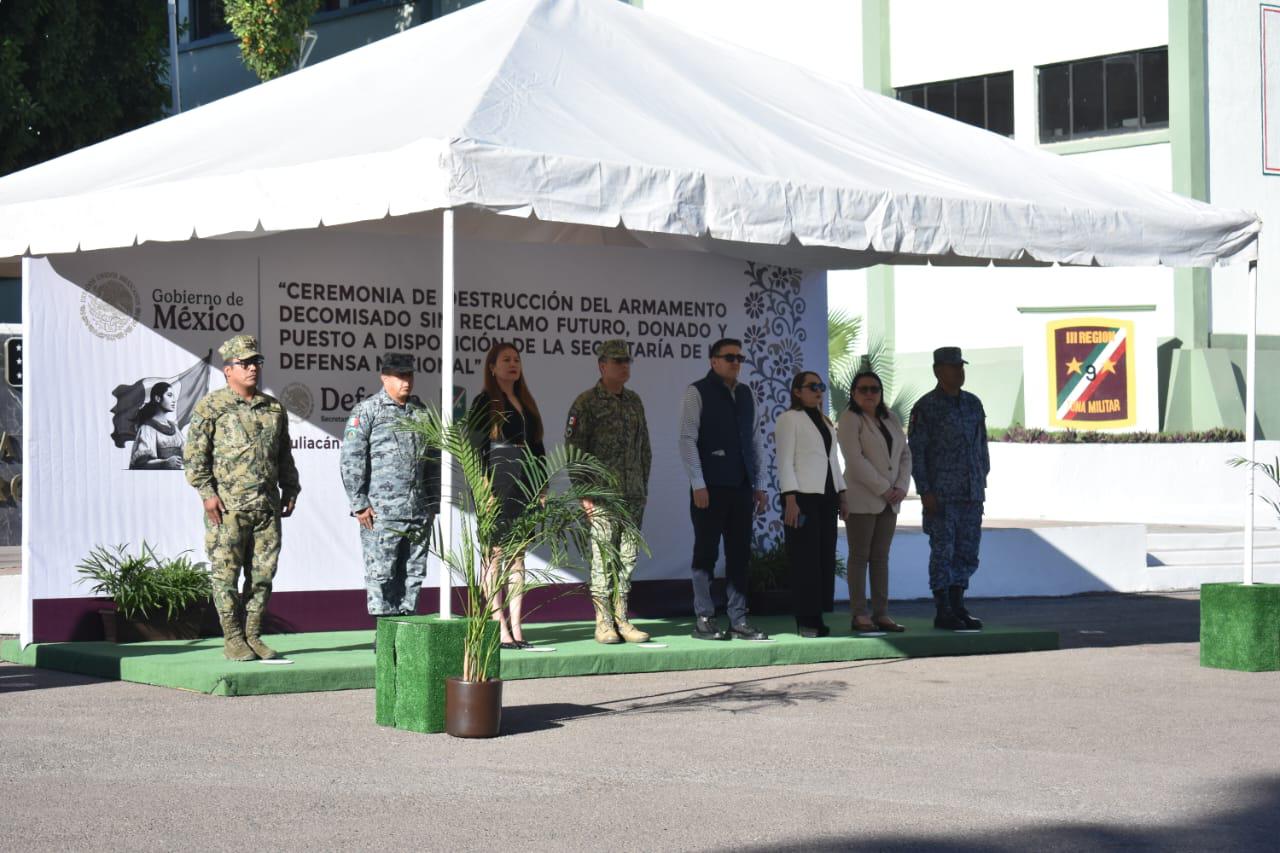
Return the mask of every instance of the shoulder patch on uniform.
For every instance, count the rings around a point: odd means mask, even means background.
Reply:
[[[360,425],[360,419],[358,414],[352,414],[347,423],[347,429],[357,429]]]
[[[578,424],[578,419],[577,415],[571,413],[568,417],[565,432],[565,438],[567,439],[572,437]]]

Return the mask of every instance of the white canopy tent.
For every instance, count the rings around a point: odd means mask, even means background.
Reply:
[[[881,263],[975,263],[1204,266],[1241,259],[1252,263],[1250,313],[1256,303],[1257,217],[1096,174],[1070,161],[735,46],[703,39],[615,0],[490,0],[481,4],[181,115],[0,179],[0,258],[338,226],[397,231],[419,229],[443,210],[445,328],[451,330],[455,212],[458,229],[484,236],[544,242],[600,242],[710,252],[803,268],[855,268]],[[1255,333],[1250,317],[1246,427],[1252,458]],[[1252,580],[1252,511],[1246,523],[1245,582]],[[452,365],[452,336],[445,334],[441,358]]]

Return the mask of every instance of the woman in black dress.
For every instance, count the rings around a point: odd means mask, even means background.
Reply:
[[[542,422],[535,402],[524,381],[520,353],[512,343],[498,343],[491,348],[485,359],[483,389],[474,399],[471,409],[472,423],[489,427],[476,435],[476,442],[491,473],[494,495],[501,503],[499,525],[509,523],[522,512],[526,499],[520,484],[525,475],[522,462],[526,448],[537,457],[545,457]],[[525,574],[523,556],[515,555],[505,591],[505,603],[502,589],[493,591],[494,611],[499,620],[502,648],[532,648],[522,635],[522,610]],[[493,584],[499,554],[490,554],[486,574],[486,584]]]

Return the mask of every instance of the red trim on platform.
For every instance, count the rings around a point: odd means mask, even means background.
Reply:
[[[291,633],[372,629],[375,621],[368,615],[365,591],[361,589],[277,592],[270,599],[266,630],[270,633]],[[33,643],[96,641],[104,640],[102,623],[97,611],[111,608],[109,599],[87,598],[35,599],[32,613]],[[533,589],[525,597],[526,622],[567,621],[593,618],[592,607],[585,584],[559,584]],[[690,581],[681,579],[636,581],[633,587],[630,603],[633,615],[652,618],[692,614],[692,594]],[[417,609],[420,614],[438,612],[438,589],[432,587],[421,590]],[[454,588],[453,613],[460,613],[465,601],[465,589]]]

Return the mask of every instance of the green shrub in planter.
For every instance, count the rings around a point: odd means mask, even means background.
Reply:
[[[780,538],[772,542],[754,542],[748,566],[748,578],[749,594],[753,596],[765,594],[777,590],[791,590],[790,572],[783,539]],[[847,572],[846,560],[838,555],[835,562],[835,573],[837,577],[845,577]]]
[[[145,541],[138,555],[128,554],[126,545],[95,547],[77,568],[80,577],[76,583],[89,583],[93,593],[111,598],[120,614],[126,618],[146,620],[161,615],[171,622],[193,606],[211,599],[210,573],[206,563],[192,561],[186,551],[171,559],[160,558]]]

